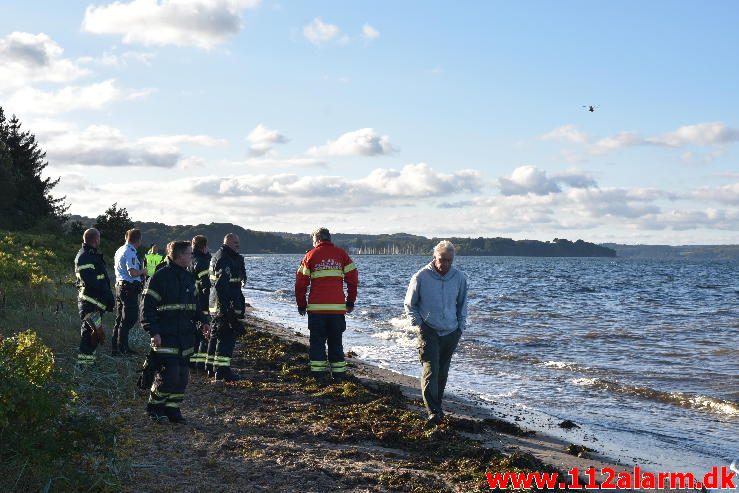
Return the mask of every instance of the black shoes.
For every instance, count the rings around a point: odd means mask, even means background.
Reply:
[[[438,414],[433,414],[428,417],[428,418],[426,422],[426,426],[428,427],[432,427],[439,426],[443,421],[443,416]]]
[[[232,372],[231,368],[221,368],[217,370],[216,369],[214,377],[216,381],[233,382],[242,380],[241,376]]]
[[[156,422],[163,421],[166,417],[166,411],[164,406],[160,404],[154,404],[148,403],[146,409],[147,414],[152,420]]]
[[[187,420],[183,417],[179,408],[165,407],[165,414],[169,421],[176,424],[185,424]]]

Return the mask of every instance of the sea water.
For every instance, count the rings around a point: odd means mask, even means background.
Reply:
[[[524,426],[583,443],[608,456],[653,470],[704,472],[717,465],[739,464],[739,262],[656,261],[600,258],[457,257],[454,264],[469,277],[469,324],[452,362],[448,390],[474,401],[505,417],[516,413],[538,419],[524,420]],[[360,287],[355,312],[347,317],[344,351],[354,351],[360,359],[400,373],[418,377],[420,372],[415,333],[403,315],[403,300],[409,278],[430,259],[416,256],[354,256],[360,275]],[[293,290],[294,274],[301,257],[297,255],[249,255],[245,257],[248,279],[245,295],[260,316],[307,333],[307,321],[296,313]],[[552,424],[569,418],[580,426],[576,434],[565,433]]]

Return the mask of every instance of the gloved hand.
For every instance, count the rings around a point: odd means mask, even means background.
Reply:
[[[306,312],[306,307],[298,307],[298,311],[301,316],[305,316]]]
[[[208,324],[201,324],[200,329],[203,336],[208,340],[211,336],[211,326]]]

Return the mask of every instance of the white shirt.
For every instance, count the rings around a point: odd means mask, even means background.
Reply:
[[[128,269],[132,269],[141,270],[141,264],[135,248],[130,243],[126,243],[117,249],[114,257],[114,261],[116,282],[126,281],[127,282],[141,282],[142,280],[140,276],[136,277],[129,276]]]

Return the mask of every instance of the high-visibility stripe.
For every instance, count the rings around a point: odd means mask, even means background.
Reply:
[[[337,362],[331,362],[330,364],[332,368],[339,367],[346,367],[347,365],[346,361],[341,361]]]
[[[172,402],[168,401],[165,405],[165,407],[172,408],[178,408],[180,407],[180,403],[178,402]]]
[[[222,366],[226,367],[230,366],[231,362],[231,358],[230,357],[222,356],[214,356],[213,361],[213,366]]]
[[[241,283],[242,281],[243,280],[239,277],[233,277],[229,279],[229,282],[236,283]]]
[[[343,278],[345,273],[341,270],[335,269],[327,269],[325,270],[313,271],[310,275],[311,278],[334,277],[339,277]]]
[[[95,299],[80,292],[78,297],[82,300],[86,301],[95,305],[101,308],[101,309],[105,309],[106,308],[105,304]]]
[[[194,351],[194,348],[189,348],[182,350],[182,355],[183,357],[187,357],[191,355]]]
[[[198,273],[197,274],[197,278],[200,278],[208,274],[209,270],[207,269],[206,269]]]
[[[356,270],[356,267],[354,263],[352,262],[344,267],[343,270],[344,273],[347,273],[351,271]]]
[[[311,270],[306,267],[307,266],[301,265],[300,265],[297,272],[298,273],[308,276],[311,276]]]
[[[163,347],[151,347],[152,351],[162,354],[173,354],[178,355],[181,351],[177,348]]]
[[[99,280],[101,280],[105,279],[105,274],[100,274],[95,277]]]
[[[94,264],[82,264],[84,265],[79,265],[77,268],[77,272],[78,272],[85,269],[94,269]]]
[[[162,300],[162,297],[154,290],[150,288],[146,288],[145,290],[144,288],[143,294],[144,296],[148,295],[152,296],[155,300],[160,301]]]
[[[156,405],[165,404],[167,400],[166,398],[158,399],[153,398],[152,394],[151,396],[150,394],[148,402],[150,404]]]
[[[196,310],[197,306],[194,304],[167,304],[165,305],[161,305],[156,308],[157,311],[166,311],[187,310]]]
[[[346,305],[344,304],[307,304],[307,311],[346,311]]]

